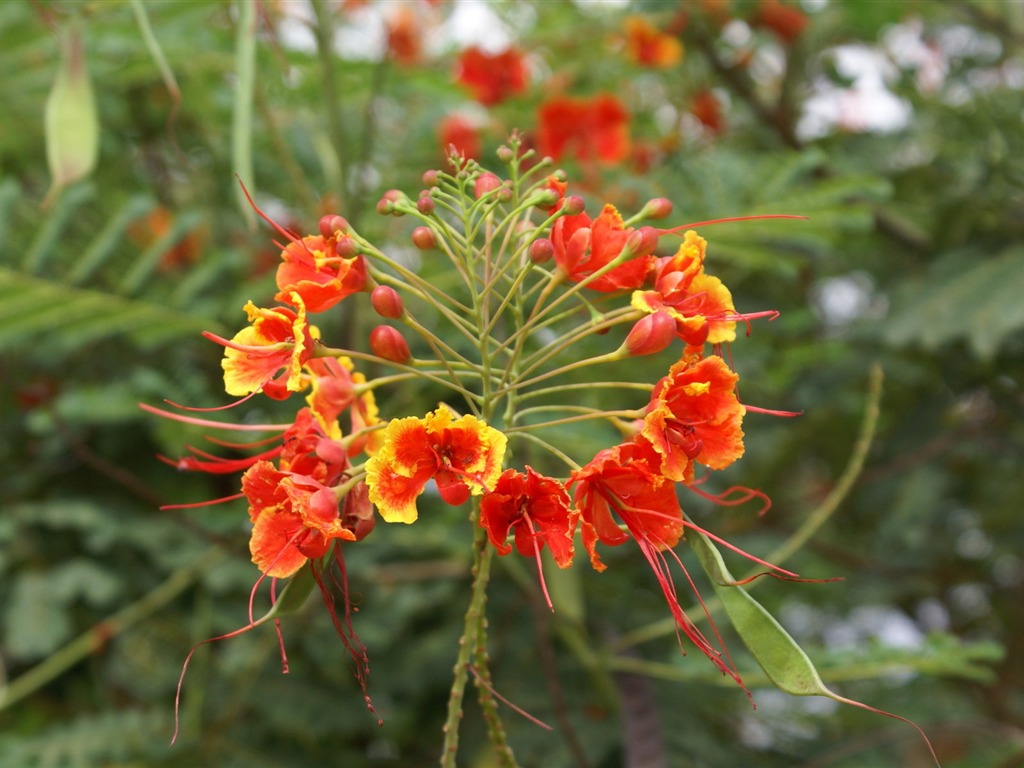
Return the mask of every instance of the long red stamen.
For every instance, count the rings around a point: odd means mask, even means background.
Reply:
[[[186,416],[166,411],[144,403],[137,403],[141,409],[156,415],[183,423],[214,428],[242,431],[283,431],[289,428],[292,424],[241,424],[221,422]],[[228,406],[211,409],[197,409],[179,405],[168,400],[164,401],[183,410],[220,410]]]
[[[810,218],[802,215],[774,214],[766,214],[762,215],[755,215],[735,217],[728,217],[691,223],[681,225],[671,228],[662,230],[658,230],[659,235],[670,234],[675,234],[682,230],[723,223],[773,219],[791,219],[806,220]]]
[[[472,663],[468,663],[467,668],[473,675],[477,684],[484,688],[493,696],[521,716],[544,729],[553,732],[553,728],[536,717],[530,714],[510,701],[495,690],[478,672]]]
[[[549,594],[543,572],[540,545],[538,542],[538,535],[534,526],[532,520],[527,512],[523,512],[523,517],[531,534],[531,540],[533,545],[539,580],[546,603],[550,610],[554,612],[553,604]]]
[[[234,501],[244,497],[245,493],[236,494],[211,500],[193,503],[161,505],[159,508],[161,511],[177,509],[191,509],[214,505]]]

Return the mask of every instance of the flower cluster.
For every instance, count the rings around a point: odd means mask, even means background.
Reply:
[[[742,456],[746,408],[737,395],[738,376],[721,355],[723,345],[735,340],[737,324],[774,313],[739,314],[723,281],[705,272],[706,242],[690,225],[661,229],[639,222],[669,216],[672,204],[658,197],[628,220],[610,203],[591,216],[562,175],[522,151],[516,136],[498,152],[508,171],[504,180],[467,159],[453,155],[450,172],[429,171],[417,200],[393,189],[378,202],[379,214],[417,219],[411,240],[425,255],[422,273],[362,237],[340,216],[325,216],[316,235],[298,236],[266,219],[283,239],[274,306],[245,305],[248,324],[230,339],[204,334],[222,347],[225,391],[244,401],[260,393],[277,401],[304,396],[290,424],[235,426],[240,429],[274,431],[239,460],[220,458],[197,448],[172,463],[182,469],[241,474],[241,495],[248,502],[252,560],[266,578],[288,578],[310,563],[320,584],[326,567],[373,530],[375,521],[414,524],[438,503],[471,506],[477,562],[514,551],[539,562],[545,547],[561,569],[572,564],[578,539],[595,571],[606,570],[601,548],[634,543],[650,565],[679,629],[723,671],[740,681],[727,654],[701,634],[679,602],[669,567],[687,528],[703,532],[682,512],[679,490],[699,487],[710,471],[725,469]],[[366,343],[332,348],[313,321],[343,301],[362,304],[349,318],[377,318],[349,329]],[[414,385],[424,393],[425,413],[389,413],[390,393]],[[621,370],[661,370],[661,376],[621,381]],[[460,659],[467,668],[478,634],[468,631]],[[228,429],[233,425],[179,414],[180,421]],[[665,364],[629,365],[630,359],[663,353]],[[594,440],[564,439],[584,424]],[[682,242],[662,252],[662,239]]]

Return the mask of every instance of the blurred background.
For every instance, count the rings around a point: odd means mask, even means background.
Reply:
[[[708,271],[726,281],[741,312],[776,308],[782,315],[732,346],[746,404],[805,412],[796,420],[747,415],[747,456],[717,482],[758,487],[774,500],[768,515],[683,499],[697,521],[760,557],[786,551],[786,567],[829,584],[758,583],[757,597],[795,637],[836,691],[920,723],[946,766],[1024,766],[1024,523],[1024,400],[1024,2],[689,0],[682,2],[240,0],[236,2],[40,1],[0,3],[0,512],[0,766],[434,765],[468,585],[470,531],[462,511],[440,506],[414,526],[383,526],[346,556],[357,631],[371,655],[370,694],[385,726],[368,714],[348,656],[317,599],[283,622],[291,673],[282,676],[275,635],[268,627],[198,649],[185,678],[179,743],[170,748],[176,682],[192,644],[243,626],[256,570],[249,561],[245,504],[159,511],[158,506],[236,494],[238,477],[180,473],[156,457],[177,458],[205,432],[142,412],[137,404],[224,405],[219,348],[198,336],[203,329],[230,337],[244,323],[243,304],[271,300],[279,248],[238,192],[241,179],[266,213],[297,232],[314,232],[322,214],[339,213],[388,254],[410,254],[410,222],[376,215],[375,202],[390,187],[416,195],[423,171],[442,166],[449,144],[499,171],[493,153],[516,128],[540,154],[553,155],[593,214],[610,201],[628,216],[659,195],[675,203],[668,225],[769,212],[808,215],[809,221],[758,221],[707,226]],[[496,690],[555,729],[552,734],[504,709],[512,745],[523,766],[929,766],[920,738],[907,725],[834,702],[777,693],[720,622],[758,707],[695,652],[681,658],[661,597],[639,553],[614,551],[600,576],[583,559],[560,581],[554,616],[539,608],[530,564],[498,562],[489,605]],[[491,766],[478,713],[470,706],[464,722],[464,765]],[[437,393],[399,390],[377,398],[389,412],[425,412]],[[374,320],[350,310],[323,331],[359,344]],[[252,401],[222,418],[275,421],[272,403]],[[830,505],[857,446],[867,451],[848,495]],[[879,418],[871,445],[857,440],[875,402]],[[578,624],[587,652],[566,641],[561,621]],[[629,762],[641,741],[650,761]]]

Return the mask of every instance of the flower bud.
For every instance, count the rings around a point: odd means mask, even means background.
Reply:
[[[419,212],[425,215],[429,215],[433,213],[435,208],[434,200],[428,194],[421,195],[417,202],[417,208]]]
[[[502,184],[501,180],[494,174],[489,172],[485,172],[477,177],[474,186],[474,193],[477,200],[491,192],[500,188]]]
[[[381,198],[376,205],[376,211],[383,216],[390,215],[393,211],[393,203],[383,198]]]
[[[410,359],[411,355],[407,342],[398,330],[390,326],[384,325],[378,325],[371,332],[369,338],[370,347],[374,354],[383,359],[398,363],[403,363]]]
[[[378,285],[371,293],[370,298],[371,304],[376,312],[381,316],[387,318],[396,319],[400,317],[404,314],[404,304],[400,296],[394,288],[384,285]]]
[[[563,202],[562,209],[569,215],[577,215],[583,213],[585,209],[585,203],[582,197],[575,195],[570,195],[565,198]]]
[[[510,147],[503,145],[496,150],[496,155],[499,161],[506,164],[512,162],[516,156],[514,152]]]
[[[405,198],[406,196],[401,190],[395,189],[391,189],[383,194],[383,199],[387,200],[391,202],[397,202]]]
[[[641,318],[632,328],[625,341],[625,346],[631,355],[638,356],[658,353],[668,347],[675,337],[676,327],[676,322],[667,312],[659,311]]]
[[[555,205],[559,201],[558,193],[551,188],[540,193],[535,199],[534,205],[539,208],[548,209]]]
[[[552,241],[546,238],[539,238],[531,243],[529,250],[529,257],[534,264],[543,264],[550,260],[553,256],[554,248]]]
[[[650,254],[655,250],[658,244],[659,236],[658,230],[653,227],[645,226],[634,231],[627,240],[626,247],[635,256],[642,256]]]
[[[435,248],[437,244],[436,237],[433,230],[429,227],[425,226],[419,226],[414,229],[412,233],[412,239],[417,248],[421,250],[430,250]]]
[[[353,238],[345,236],[338,239],[335,246],[335,254],[341,258],[352,258],[360,253],[359,247]]]
[[[658,197],[650,200],[645,204],[640,214],[644,218],[658,220],[666,218],[672,213],[673,205],[671,201],[663,197]]]
[[[431,169],[424,172],[422,175],[421,179],[424,186],[429,188],[437,185],[439,180],[439,171]]]
[[[339,215],[333,214],[324,216],[319,220],[319,229],[320,233],[325,239],[333,236],[337,233],[347,231],[349,227],[347,220]]]
[[[505,182],[498,190],[496,194],[498,201],[502,203],[508,203],[512,201],[513,197],[513,192],[508,182]]]

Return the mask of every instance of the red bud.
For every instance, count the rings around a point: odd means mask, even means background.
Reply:
[[[425,215],[433,214],[435,207],[434,201],[427,192],[426,194],[421,195],[417,202],[417,208],[419,212]]]
[[[475,180],[474,189],[475,198],[479,199],[485,195],[498,189],[502,186],[501,179],[494,174],[489,172],[484,172]]]
[[[425,187],[432,187],[438,185],[439,173],[437,170],[426,170],[421,177],[422,182]]]
[[[355,256],[360,252],[359,247],[353,238],[345,236],[338,239],[335,246],[335,254],[341,258],[351,258]]]
[[[672,213],[673,205],[671,201],[663,197],[658,197],[648,201],[643,208],[641,213],[646,218],[657,220],[663,219],[667,217]]]
[[[381,316],[387,318],[396,319],[400,317],[404,314],[404,304],[400,296],[394,288],[384,285],[378,285],[371,293],[370,297],[371,303],[375,311]]]
[[[542,264],[550,260],[553,256],[554,248],[552,241],[546,238],[539,238],[531,243],[529,250],[529,256],[532,262],[536,264]]]
[[[419,226],[414,229],[412,233],[412,239],[417,248],[424,250],[430,250],[435,248],[437,244],[434,232],[430,227],[424,226]]]
[[[374,354],[383,359],[398,363],[403,363],[410,359],[411,355],[408,345],[401,333],[393,327],[385,325],[379,325],[371,331],[369,339],[370,347]]]
[[[657,246],[659,238],[658,230],[652,227],[646,226],[634,231],[627,240],[626,246],[634,256],[641,256],[651,254]]]
[[[325,238],[329,238],[340,232],[348,231],[349,225],[346,219],[336,214],[323,216],[319,222],[319,230],[321,235]]]
[[[569,215],[577,215],[583,213],[585,209],[585,202],[582,197],[576,195],[566,196],[563,202],[562,209]]]
[[[659,311],[641,318],[632,328],[625,341],[625,346],[631,355],[639,356],[658,353],[668,347],[675,337],[676,327],[676,322],[667,312]]]

